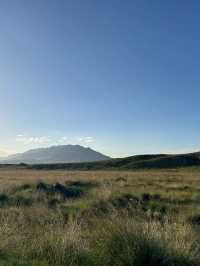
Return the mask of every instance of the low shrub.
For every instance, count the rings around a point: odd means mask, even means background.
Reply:
[[[75,185],[71,186],[73,185],[66,186],[62,184],[58,183],[54,184],[48,184],[41,182],[37,184],[36,188],[39,192],[43,192],[49,194],[57,194],[61,195],[63,199],[72,198],[77,198],[81,197],[84,193],[84,189],[80,186]]]
[[[9,205],[14,206],[31,206],[33,204],[33,200],[30,198],[25,197],[20,195],[18,195],[14,197],[10,197],[9,201]]]
[[[68,186],[77,187],[81,188],[80,187],[84,189],[90,189],[95,187],[99,185],[95,182],[83,181],[67,181],[66,184]]]
[[[64,185],[57,183],[56,184],[54,188],[56,193],[57,192],[59,193],[65,198],[77,198],[82,196],[83,194],[84,193],[82,188],[74,186],[65,187]]]
[[[39,182],[36,186],[36,189],[43,192],[52,192],[52,186],[43,182]]]
[[[0,194],[0,207],[7,205],[9,201],[9,197],[5,194]]]
[[[189,220],[189,222],[193,225],[200,225],[200,215],[199,214],[195,214],[197,215],[190,216],[188,220]]]

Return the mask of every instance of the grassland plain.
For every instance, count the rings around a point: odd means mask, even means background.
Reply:
[[[38,266],[85,265],[89,266],[126,265],[142,266],[146,265],[195,266],[200,265],[200,167],[154,170],[116,171],[100,171],[30,170],[21,168],[3,167],[0,171],[0,266]]]

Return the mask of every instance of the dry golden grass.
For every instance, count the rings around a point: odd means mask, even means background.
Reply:
[[[198,168],[159,170],[122,171],[53,171],[1,168],[0,175],[0,265],[16,266],[63,265],[99,265],[132,265],[141,266],[148,265],[193,266],[200,265],[199,250],[200,204],[200,172]]]

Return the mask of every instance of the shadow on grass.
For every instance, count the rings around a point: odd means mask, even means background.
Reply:
[[[111,197],[107,200],[101,200],[93,204],[90,210],[85,210],[92,213],[93,213],[97,216],[104,216],[110,213],[118,211],[127,211],[129,214],[134,215],[138,214],[143,215],[147,218],[155,219],[161,221],[165,221],[165,218],[171,214],[177,213],[177,209],[174,205],[164,201],[159,194],[152,195],[144,193],[140,197],[130,194],[126,194],[116,197]],[[169,216],[173,218],[173,215]]]

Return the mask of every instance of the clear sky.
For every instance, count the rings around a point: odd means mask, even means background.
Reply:
[[[146,153],[195,151],[200,149],[199,133],[200,127],[200,1],[172,0],[167,1],[131,0],[17,0],[0,0],[0,155],[15,152],[19,152],[32,148],[57,144],[76,143],[91,147],[112,156],[121,156]]]

